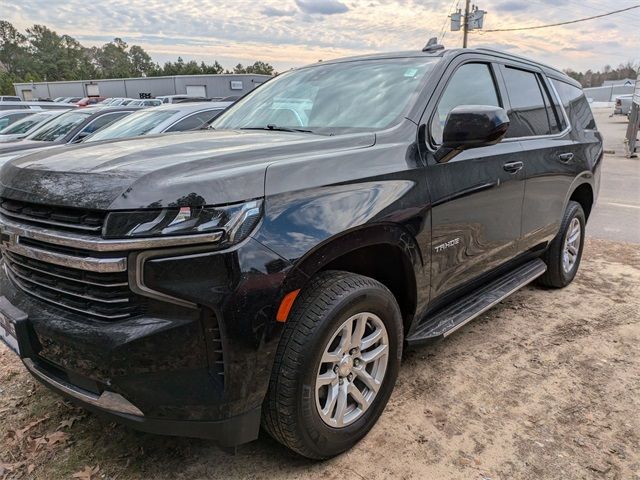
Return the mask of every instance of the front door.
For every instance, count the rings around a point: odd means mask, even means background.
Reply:
[[[521,220],[524,195],[524,170],[520,155],[522,147],[519,141],[506,141],[493,146],[479,148],[465,151],[446,163],[438,164],[430,156],[426,172],[432,206],[432,248],[431,295],[432,301],[460,287],[503,264],[516,255],[517,244],[521,233]],[[461,105],[483,105],[504,106],[496,84],[497,72],[489,63],[475,62],[458,65],[448,79],[429,124],[430,140],[436,147],[442,141],[442,130],[448,114],[455,107]]]

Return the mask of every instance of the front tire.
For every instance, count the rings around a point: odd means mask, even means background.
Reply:
[[[558,234],[552,241],[544,255],[543,259],[547,265],[547,271],[537,281],[544,286],[555,288],[563,288],[572,282],[578,270],[581,260],[584,242],[586,218],[582,207],[578,202],[570,201],[565,211]]]
[[[373,279],[347,272],[330,271],[320,273],[303,291],[295,302],[277,350],[268,393],[263,406],[263,425],[273,438],[303,456],[314,459],[326,459],[346,451],[364,437],[377,421],[388,401],[397,378],[402,352],[402,317],[395,298],[385,286]]]

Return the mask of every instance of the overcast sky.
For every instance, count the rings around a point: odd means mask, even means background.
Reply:
[[[142,45],[159,63],[182,56],[186,60],[220,61],[228,69],[238,63],[249,64],[258,59],[269,62],[280,71],[319,60],[373,52],[415,49],[421,48],[431,36],[440,36],[449,12],[455,8],[456,0],[419,1],[415,0],[266,0],[262,2],[247,0],[64,0],[0,0],[3,4],[1,16],[22,30],[35,23],[44,24],[60,33],[70,34],[86,45],[99,45],[119,36],[129,43]],[[470,33],[470,46],[491,46],[544,61],[560,68],[599,69],[606,64],[614,66],[629,60],[640,61],[640,8],[628,12],[573,25],[525,32]],[[553,23],[596,15],[636,4],[637,0],[479,0],[481,8],[488,11],[484,28],[493,29]],[[461,47],[461,32],[446,32],[443,43],[448,47]]]

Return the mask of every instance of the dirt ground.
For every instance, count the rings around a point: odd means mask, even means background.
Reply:
[[[241,447],[234,457],[205,441],[153,436],[108,423],[71,406],[33,380],[12,353],[0,345],[0,479],[26,478],[135,479],[265,479],[277,478],[370,479],[640,479],[640,248],[636,245],[588,239],[581,269],[574,283],[564,290],[545,290],[533,285],[520,291],[443,342],[407,353],[395,391],[385,412],[370,434],[350,452],[325,463],[310,462],[290,453],[263,433],[257,442]]]

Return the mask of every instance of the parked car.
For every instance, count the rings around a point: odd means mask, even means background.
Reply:
[[[41,126],[26,137],[20,140],[0,144],[0,159],[3,163],[10,157],[18,156],[36,149],[79,142],[86,137],[118,119],[135,111],[137,107],[126,107],[109,109],[93,107],[81,109],[75,109],[64,113]]]
[[[156,99],[161,100],[163,104],[191,102],[198,102],[207,101],[208,99],[204,97],[200,96],[193,95],[179,94],[180,95],[175,95],[157,96]]]
[[[67,109],[76,108],[75,105],[68,104],[64,104],[57,102],[47,102],[25,101],[4,101],[0,103],[0,111],[7,110],[37,110],[60,109]]]
[[[623,115],[627,116],[630,114],[632,105],[633,94],[629,94],[627,95],[621,95],[616,97],[615,102],[614,111],[613,115]]]
[[[324,459],[344,452],[366,435],[382,413],[395,385],[404,348],[447,336],[534,279],[549,288],[563,287],[572,282],[580,264],[586,224],[597,198],[603,154],[602,139],[580,85],[560,71],[526,59],[487,49],[442,50],[430,45],[424,51],[388,53],[318,63],[281,74],[245,96],[214,121],[210,130],[80,145],[36,153],[7,163],[0,171],[3,269],[0,273],[0,303],[5,341],[19,354],[27,369],[49,388],[115,420],[146,431],[209,438],[231,446],[256,439],[261,424],[275,439],[307,458]]]
[[[18,102],[23,100],[18,96],[0,96],[0,102],[7,102],[5,101]]]
[[[155,99],[141,99],[137,100],[133,100],[126,105],[134,106],[149,107],[162,105],[162,101]]]
[[[13,110],[0,110],[0,130],[16,122],[25,117],[33,114],[33,112],[29,110],[21,109],[17,109]]]
[[[74,103],[74,104],[82,100],[82,97],[57,97],[52,101],[59,103]]]
[[[135,113],[114,123],[85,139],[85,143],[100,141],[171,132],[177,132],[200,129],[206,127],[231,104],[227,102],[204,102],[198,103],[164,105],[147,110],[143,110]]]
[[[76,105],[79,107],[85,107],[94,105],[100,102],[106,98],[104,97],[97,96],[93,97],[86,97],[77,102]]]
[[[0,130],[0,143],[12,142],[18,140],[27,136],[45,123],[64,113],[66,110],[43,110],[29,114],[22,119]]]

